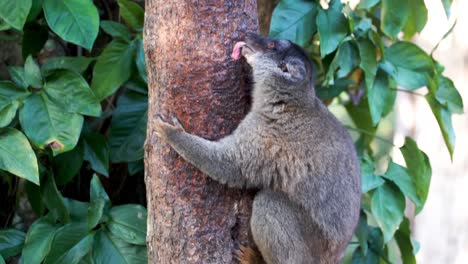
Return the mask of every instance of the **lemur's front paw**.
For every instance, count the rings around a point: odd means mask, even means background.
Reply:
[[[155,127],[154,131],[156,135],[160,138],[164,140],[167,140],[169,136],[175,133],[182,132],[186,131],[184,129],[178,120],[174,117],[172,117],[172,122],[175,124],[171,124],[163,120],[160,115],[156,115],[155,118]]]

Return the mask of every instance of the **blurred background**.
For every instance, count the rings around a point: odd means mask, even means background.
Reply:
[[[430,158],[432,166],[432,179],[428,199],[424,209],[414,220],[413,227],[416,240],[420,242],[421,247],[417,257],[418,263],[427,264],[464,264],[468,263],[468,150],[468,118],[466,114],[453,116],[453,124],[456,135],[456,145],[452,162],[444,144],[442,136],[435,119],[423,97],[406,93],[398,93],[395,134],[394,142],[398,147],[403,144],[405,135],[410,135],[417,141],[419,146]],[[453,0],[451,19],[447,20],[441,0],[425,0],[428,11],[428,23],[422,33],[413,40],[424,48],[425,52],[430,52],[456,20],[456,25],[452,32],[440,45],[434,54],[435,58],[446,66],[446,75],[453,80],[464,100],[465,114],[468,109],[468,90],[466,86],[468,82],[468,17],[466,13],[468,9],[468,0]],[[398,163],[404,160],[395,158]],[[416,92],[423,94],[422,89]]]

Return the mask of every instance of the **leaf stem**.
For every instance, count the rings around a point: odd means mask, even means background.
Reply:
[[[423,94],[408,90],[397,88],[390,88],[391,90],[400,91],[398,92],[403,92],[414,95],[424,97],[426,96]]]
[[[457,18],[452,25],[439,41],[436,45],[432,50],[430,54],[432,58],[434,52],[436,51],[440,44],[444,39],[448,37],[448,36],[453,30],[457,23]]]
[[[371,136],[372,136],[388,144],[394,146],[392,147],[398,148],[393,142],[383,137],[379,136],[372,132],[362,129],[345,125],[345,128],[350,130]]]

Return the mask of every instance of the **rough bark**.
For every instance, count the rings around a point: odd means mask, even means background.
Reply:
[[[271,20],[272,14],[274,9],[278,3],[279,0],[257,0],[259,28],[260,33],[264,36],[268,36]]]
[[[245,76],[242,63],[230,60],[230,53],[235,42],[241,39],[246,31],[257,31],[256,1],[251,0],[200,1],[194,0],[175,1],[155,0],[147,0],[145,20],[145,49],[148,68],[149,100],[147,140],[145,148],[145,179],[147,187],[148,217],[148,232],[147,241],[149,252],[149,263],[230,263],[234,261],[233,253],[240,245],[249,245],[248,224],[252,195],[245,191],[229,189],[209,179],[193,167],[184,161],[167,145],[160,142],[153,134],[153,116],[160,113],[165,119],[175,115],[181,122],[187,131],[209,139],[216,140],[231,132],[246,113],[248,105]]]

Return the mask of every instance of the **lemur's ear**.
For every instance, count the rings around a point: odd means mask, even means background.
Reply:
[[[293,77],[298,79],[303,80],[306,78],[306,70],[303,63],[295,61],[293,61],[285,64],[285,70],[282,71],[288,73]]]

